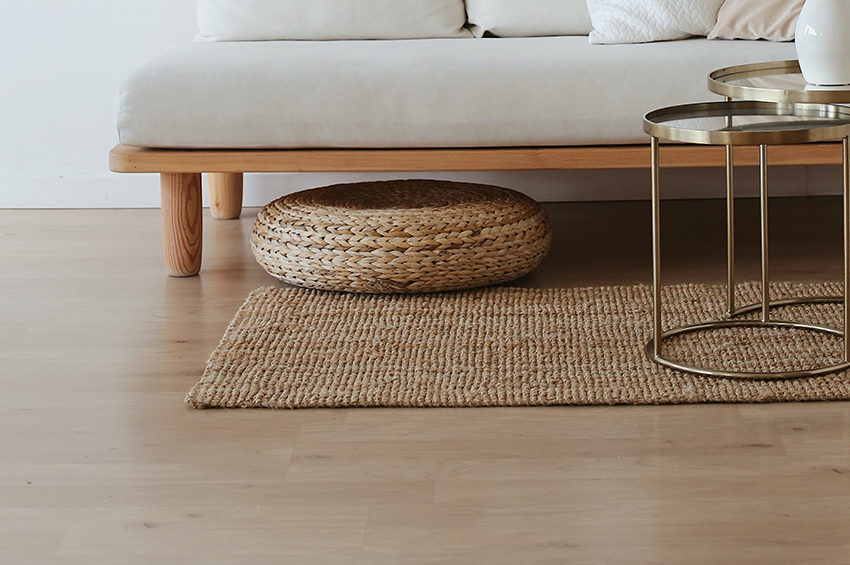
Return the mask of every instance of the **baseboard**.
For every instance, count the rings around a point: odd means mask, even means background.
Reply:
[[[493,184],[518,190],[539,201],[592,201],[649,199],[649,170],[589,170],[585,171],[515,171],[412,173],[360,173],[354,174],[328,173],[248,174],[245,179],[244,202],[245,207],[261,206],[281,196],[298,190],[337,183],[400,178],[430,178]],[[160,204],[159,180],[156,174],[108,174],[86,176],[0,176],[0,208],[158,208]],[[773,167],[769,173],[771,195],[784,196],[841,194],[841,168],[833,166],[813,167]],[[662,170],[662,195],[667,199],[720,198],[725,195],[725,174],[721,168]],[[750,197],[758,195],[758,169],[751,167],[736,170],[737,196]],[[209,205],[205,193],[204,206]]]
[[[93,176],[0,176],[0,208],[51,209],[62,208],[157,208],[161,205],[158,175],[128,175],[104,174]]]

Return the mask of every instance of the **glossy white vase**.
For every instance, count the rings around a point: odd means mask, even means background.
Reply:
[[[841,85],[850,84],[850,0],[806,0],[799,17],[796,29],[796,50],[802,73],[807,82],[819,85]]]

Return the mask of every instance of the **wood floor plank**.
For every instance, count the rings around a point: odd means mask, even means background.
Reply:
[[[708,475],[698,478],[677,476],[673,471],[666,473],[659,471],[656,477],[646,478],[561,481],[554,485],[546,481],[518,480],[477,480],[465,479],[439,480],[435,483],[434,500],[436,504],[457,504],[478,507],[509,505],[520,507],[567,504],[597,500],[610,497],[616,500],[639,501],[661,497],[675,501],[697,503],[707,498],[726,498],[735,503],[759,500],[781,491],[785,499],[817,499],[850,496],[850,481],[846,475],[813,472],[793,474],[773,473],[768,484],[761,483],[748,476],[736,477],[719,477]]]
[[[204,555],[204,562],[223,563],[252,563],[307,555],[318,546],[329,556],[361,553],[369,506],[254,506],[195,506],[111,508],[107,507],[78,510],[58,508],[38,512],[31,510],[0,511],[0,519],[17,523],[20,531],[34,530],[45,516],[58,523],[67,522],[70,527],[54,550],[58,558],[88,558],[93,555],[101,555],[105,559],[93,561],[107,563],[107,555],[122,556],[113,562],[196,562],[199,555]],[[199,536],[206,531],[215,536]]]

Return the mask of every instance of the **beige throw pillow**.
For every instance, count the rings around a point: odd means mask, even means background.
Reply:
[[[805,0],[727,0],[719,10],[717,23],[708,36],[709,39],[745,39],[752,40],[763,39],[773,41],[790,41],[795,39],[795,27]]]

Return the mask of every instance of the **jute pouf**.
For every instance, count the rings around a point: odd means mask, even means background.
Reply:
[[[251,243],[256,260],[271,275],[293,285],[317,289],[369,293],[415,293],[465,289],[509,281],[526,274],[539,264],[549,248],[551,232],[548,216],[537,202],[513,190],[486,185],[430,180],[397,180],[393,181],[342,184],[298,192],[273,201],[260,212],[254,225]]]

